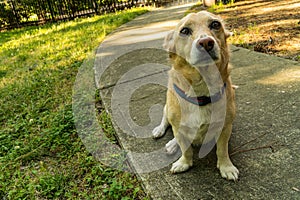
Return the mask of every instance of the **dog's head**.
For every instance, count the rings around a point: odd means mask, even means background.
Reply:
[[[183,18],[172,32],[171,32],[166,36],[164,44],[164,48],[169,51],[172,59],[174,59],[179,56],[180,57],[190,64],[194,66],[204,66],[208,64],[215,63],[217,64],[227,62],[229,61],[224,59],[230,57],[223,54],[228,54],[226,39],[230,36],[230,32],[228,32],[225,28],[221,18],[211,13],[205,11],[201,11],[197,13],[192,13]]]

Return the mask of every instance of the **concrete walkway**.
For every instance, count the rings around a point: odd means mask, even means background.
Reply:
[[[216,167],[216,156],[214,151],[202,159],[195,158],[194,168],[185,173],[172,175],[169,171],[172,162],[178,158],[179,154],[171,156],[165,155],[163,147],[172,136],[170,129],[162,139],[156,140],[151,139],[151,130],[160,123],[165,97],[168,65],[167,54],[161,48],[165,34],[169,31],[184,14],[184,11],[191,5],[185,5],[152,11],[135,19],[121,27],[107,38],[99,47],[95,64],[97,86],[100,90],[102,100],[107,110],[112,116],[114,127],[117,132],[120,145],[126,150],[129,162],[143,182],[146,193],[154,199],[170,200],[183,199],[187,200],[210,199],[300,199],[300,156],[300,63],[231,46],[232,54],[231,62],[233,66],[232,74],[233,84],[240,86],[236,91],[237,117],[234,124],[234,128],[230,143],[230,150],[232,160],[240,172],[239,182],[230,182],[222,179]]]

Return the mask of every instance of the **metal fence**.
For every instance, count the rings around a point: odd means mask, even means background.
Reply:
[[[121,10],[132,7],[136,5],[136,0],[127,0],[123,1],[113,0],[8,0],[6,1],[0,1],[0,28],[11,28],[42,23],[49,21],[54,21],[70,19],[87,15],[99,14]]]
[[[161,6],[175,2],[186,1],[184,0],[0,0],[0,29],[8,29],[25,26],[42,24],[49,21],[56,21],[73,19],[79,17],[88,15],[101,14],[127,9],[134,7],[143,6]]]

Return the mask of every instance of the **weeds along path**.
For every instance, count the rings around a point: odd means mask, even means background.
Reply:
[[[124,197],[131,199],[141,199],[145,196],[136,178],[132,175],[114,170],[102,165],[93,158],[83,145],[75,129],[72,108],[72,88],[79,68],[89,52],[93,51],[108,33],[137,16],[147,11],[144,9],[135,9],[112,14],[47,25],[36,27],[29,27],[0,33],[0,146],[0,199],[120,199]]]

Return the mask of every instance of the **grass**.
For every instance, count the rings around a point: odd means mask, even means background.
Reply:
[[[229,43],[253,50],[255,50],[254,49],[253,45],[247,43],[246,41],[248,41],[250,37],[252,37],[257,34],[259,34],[259,28],[256,24],[255,22],[253,23],[251,23],[247,24],[247,27],[245,31],[241,31],[233,30],[233,32],[232,30],[233,36],[229,38]],[[234,2],[235,1],[231,0],[227,3],[229,4],[223,4],[221,0],[219,3],[207,8],[207,12],[208,11],[212,13],[219,14],[225,11],[226,8],[229,8],[234,6]],[[235,18],[236,23],[240,22],[238,18]]]
[[[234,0],[228,0],[226,4],[225,4],[221,1],[209,7],[204,7],[201,1],[199,2],[198,2],[187,10],[185,14],[193,13],[198,12],[202,10],[206,10],[207,8],[207,11],[214,13],[218,13],[224,10],[224,8],[229,7],[233,5],[234,5]]]
[[[208,8],[208,11],[213,13],[217,13],[221,12],[227,7],[233,6],[233,5],[235,1],[236,0],[229,0],[225,3],[227,4],[225,4],[221,1],[216,4],[211,6],[211,7]]]
[[[72,88],[79,68],[89,52],[93,51],[100,43],[107,34],[122,24],[145,12],[145,9],[133,9],[127,11],[66,22],[50,24],[38,27],[29,27],[0,33],[0,152],[0,199],[146,199],[139,182],[134,175],[109,168],[96,161],[86,149],[77,134],[75,128],[72,110]],[[109,125],[109,116],[105,113],[101,113],[100,120],[106,123],[107,130],[113,132],[113,130]]]
[[[207,10],[221,16],[225,21],[228,29],[235,34],[229,38],[229,42],[234,45],[242,47],[259,52],[299,61],[300,59],[299,52],[299,15],[299,0],[291,0],[288,5],[283,1],[264,1],[247,0],[241,1],[234,1],[230,0],[225,4],[219,3],[208,8],[205,8],[199,4],[193,7],[187,12],[197,12],[201,10]]]

